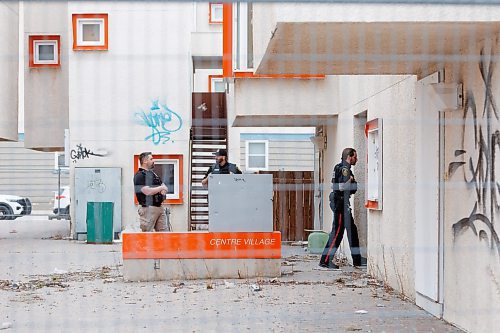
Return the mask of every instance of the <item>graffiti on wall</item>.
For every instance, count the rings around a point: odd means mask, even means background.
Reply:
[[[76,149],[72,149],[70,152],[70,157],[74,164],[75,163],[79,160],[84,160],[82,159],[90,158],[90,156],[104,157],[107,154],[96,153],[92,151],[85,147],[84,148],[81,143],[76,146]]]
[[[142,110],[139,112],[135,113],[135,117],[139,120],[140,124],[149,127],[151,130],[151,134],[145,137],[144,141],[151,141],[156,145],[165,143],[171,140],[171,134],[182,129],[182,119],[179,114],[170,109],[166,104],[160,103],[158,99],[152,101],[152,106],[146,111]]]
[[[88,181],[87,188],[91,190],[95,190],[101,193],[105,192],[106,188],[106,186],[102,179],[101,178],[97,178]]]
[[[448,167],[448,173],[450,177],[458,170],[463,168],[465,182],[475,193],[475,202],[470,214],[453,224],[453,234],[455,239],[466,232],[472,232],[481,241],[487,242],[492,251],[497,251],[500,256],[500,243],[494,220],[500,212],[500,182],[497,178],[496,168],[498,167],[496,158],[500,156],[500,138],[499,123],[500,117],[499,112],[492,89],[492,77],[495,67],[493,52],[486,53],[483,47],[480,53],[479,71],[482,79],[484,95],[480,96],[483,106],[479,107],[473,92],[469,90],[466,95],[463,118],[462,149],[455,150],[455,157],[468,156],[468,160],[457,162],[451,162]],[[465,146],[473,141],[472,149]]]

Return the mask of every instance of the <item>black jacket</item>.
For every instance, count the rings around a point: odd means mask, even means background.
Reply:
[[[343,203],[348,202],[350,195],[356,193],[357,189],[357,183],[354,178],[354,176],[351,169],[351,165],[345,161],[341,161],[341,163],[337,164],[334,168],[332,180],[333,198],[335,202]]]
[[[240,170],[236,165],[232,163],[227,162],[222,166],[221,166],[217,163],[215,163],[211,166],[209,168],[205,175],[205,179],[210,174],[243,174]]]

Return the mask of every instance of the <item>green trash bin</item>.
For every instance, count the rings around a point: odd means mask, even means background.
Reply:
[[[329,237],[329,234],[325,232],[319,231],[317,232],[313,232],[309,235],[308,240],[308,249],[309,253],[316,254],[321,254],[323,251],[325,247]]]
[[[97,244],[106,243],[112,243],[113,239],[113,212],[114,202],[87,202],[87,216],[86,220],[87,228],[87,243]]]

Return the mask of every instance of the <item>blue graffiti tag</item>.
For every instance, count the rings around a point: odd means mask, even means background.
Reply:
[[[182,125],[182,119],[179,115],[164,104],[160,103],[158,99],[152,101],[152,105],[148,111],[141,111],[134,114],[140,120],[141,124],[151,128],[152,134],[145,137],[144,141],[151,140],[156,145],[170,141],[170,135],[175,132],[181,129]]]

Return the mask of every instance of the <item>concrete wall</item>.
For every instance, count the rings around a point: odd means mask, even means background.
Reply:
[[[267,48],[277,22],[389,22],[448,21],[497,21],[500,13],[500,7],[496,6],[458,5],[427,5],[417,4],[413,5],[403,4],[345,4],[271,3],[253,3],[254,17],[253,21],[254,31],[253,45],[254,49],[254,65],[257,69]]]
[[[104,156],[91,155],[72,159],[72,167],[122,167],[122,226],[138,227],[136,207],[134,203],[133,174],[133,156],[149,150],[155,154],[182,154],[184,158],[184,201],[183,205],[172,205],[171,223],[175,231],[187,230],[189,141],[189,131],[191,124],[191,108],[192,64],[190,56],[190,36],[194,23],[193,5],[188,3],[140,2],[99,2],[93,3],[71,2],[69,9],[68,21],[73,13],[109,13],[109,51],[69,51],[70,63],[70,149],[78,151],[78,146]],[[147,124],[144,117],[150,120]]]
[[[483,55],[479,59],[462,64],[461,71],[453,80],[464,84],[465,102],[464,110],[446,112],[447,124],[445,138],[445,182],[444,269],[444,319],[454,323],[470,332],[491,332],[500,326],[500,249],[498,221],[500,217],[499,207],[500,197],[498,174],[498,142],[500,126],[499,116],[495,114],[500,93],[500,71],[496,57],[500,52],[500,48],[497,41],[486,40],[479,43],[474,53]],[[454,72],[455,68],[450,67],[449,72]]]
[[[18,142],[0,142],[0,194],[6,194],[27,197],[31,200],[34,210],[47,210],[52,211],[53,207],[54,193],[58,188],[58,176],[55,161],[54,153],[48,152],[40,152],[24,148],[24,142],[20,141]],[[69,185],[69,174],[65,169],[61,173],[61,186]]]
[[[194,6],[196,13],[196,24],[195,28],[197,32],[222,32],[222,23],[209,23],[209,8],[210,6],[208,2],[194,2],[193,6]]]
[[[353,116],[366,112],[368,121],[377,118],[383,118],[383,182],[384,186],[383,199],[383,211],[367,211],[367,226],[357,221],[362,247],[366,235],[371,274],[382,280],[411,299],[415,299],[413,254],[415,212],[414,207],[414,189],[415,183],[414,154],[415,134],[414,121],[415,115],[414,92],[416,77],[412,76],[377,77],[371,76],[342,76],[337,78],[339,105],[338,123],[327,128],[328,144],[323,167],[325,171],[324,220],[324,230],[331,231],[332,212],[329,207],[328,196],[331,175],[334,165],[340,162],[340,157],[344,147],[353,147],[355,143],[360,143],[359,134],[355,128],[359,126]],[[364,199],[359,196],[363,194],[361,190],[352,200],[354,214],[359,220],[364,217],[355,210],[364,210]],[[360,156],[357,164],[352,170],[362,186],[365,179],[358,176],[364,174],[365,165],[365,157]],[[342,246],[346,251],[349,246]],[[361,98],[364,93],[367,98]]]
[[[194,15],[194,31],[191,37],[191,48],[193,56],[202,57],[222,57],[222,23],[209,23],[209,10],[210,4],[207,2],[194,2],[192,3]]]
[[[301,116],[308,113],[311,117],[318,116],[330,116],[338,111],[333,106],[334,101],[331,94],[324,92],[335,91],[335,80],[330,77],[324,79],[240,79],[236,80],[234,85],[235,93],[235,117],[239,116],[274,115]],[[231,125],[232,119],[229,119]]]
[[[125,259],[123,265],[123,275],[125,281],[147,281],[209,279],[236,279],[270,277],[280,276],[281,272],[281,259],[229,259]]]
[[[0,81],[0,85],[3,89],[0,89],[0,140],[17,140],[18,114],[18,90],[19,38],[19,3],[16,1],[6,1],[0,8],[0,34],[2,37],[2,43],[0,43]]]
[[[487,40],[481,42],[475,51],[460,50],[469,56],[470,62],[447,64],[447,82],[463,82],[466,101],[465,110],[446,112],[445,144],[444,263],[443,291],[444,295],[444,319],[472,332],[489,332],[500,326],[500,246],[498,228],[500,194],[496,176],[498,172],[497,151],[499,139],[498,93],[500,89],[497,55],[500,51],[499,43]],[[328,190],[328,172],[339,160],[343,147],[360,145],[358,121],[352,118],[366,111],[367,119],[382,118],[384,124],[383,211],[367,211],[367,237],[370,272],[411,299],[415,299],[414,265],[416,172],[415,167],[415,97],[416,76],[360,77],[339,77],[336,85],[316,93],[331,96],[333,113],[338,115],[338,122],[327,126],[328,145],[324,159],[325,194]],[[498,21],[499,6],[397,5],[323,4],[259,3],[254,5],[254,58],[257,67],[268,45],[277,22],[290,22],[421,21]],[[246,93],[249,85],[261,85],[260,95],[265,96],[281,90],[275,82],[267,84],[236,81],[235,105],[238,105],[239,89]],[[332,216],[326,195],[324,201],[324,229],[330,231]],[[356,217],[363,201],[358,193],[353,202]],[[308,95],[290,87],[288,94],[298,99]],[[361,158],[353,172],[358,175],[365,162]],[[295,114],[285,108],[278,108],[280,113]]]
[[[209,57],[207,58],[222,57],[222,32],[195,32],[191,34],[191,47],[192,55],[198,57]]]
[[[64,129],[68,128],[68,50],[70,49],[72,40],[69,36],[68,3],[59,1],[51,2],[24,2],[24,55],[25,60],[24,71],[24,81],[25,147],[39,150],[56,151],[64,148]],[[28,45],[29,35],[50,35],[61,35],[61,66],[57,68],[29,68],[29,52]]]

